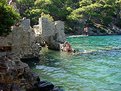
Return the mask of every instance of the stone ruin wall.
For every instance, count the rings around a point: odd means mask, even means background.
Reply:
[[[23,20],[21,21],[19,26],[12,26],[12,32],[6,37],[0,37],[0,46],[8,46],[12,47],[12,49],[11,53],[20,58],[24,57],[26,55],[36,55],[34,56],[38,55],[39,49],[37,48],[39,48],[35,42],[35,36],[34,36],[35,34],[33,30],[30,26],[30,20],[28,19]]]
[[[54,23],[54,22],[47,21],[49,20],[46,18],[39,18],[39,26],[41,27],[39,27],[41,34],[42,37],[45,38],[48,36],[50,36],[54,35],[54,25],[53,27]]]
[[[60,21],[56,21],[54,22],[50,21],[46,18],[42,18],[44,17],[40,18],[39,19],[39,23],[38,27],[39,25],[38,29],[40,33],[41,38],[45,41],[50,49],[55,49],[59,50],[60,48],[60,44],[65,42],[66,38],[65,39],[64,26],[64,22]]]
[[[33,26],[33,30],[30,26],[30,20],[28,19],[21,20],[19,24],[16,26],[12,26],[12,32],[6,37],[0,37],[0,46],[8,46],[12,48],[12,51],[11,52],[16,56],[20,58],[24,57],[26,55],[31,55],[38,56],[40,51],[40,48],[38,44],[42,44],[40,43],[44,40],[47,43],[48,47],[48,48],[53,49],[59,50],[60,48],[60,44],[65,42],[64,41],[66,40],[64,30],[64,22],[60,21],[56,21],[54,22],[47,20],[49,19],[43,18],[39,18],[39,25],[37,25]]]
[[[59,42],[65,42],[66,39],[64,31],[64,22],[60,21],[55,21],[55,30],[57,37],[56,38],[58,39],[55,39]]]
[[[60,21],[56,21],[54,22],[50,21],[46,18],[39,18],[39,24],[40,28],[41,36],[46,39],[46,38],[51,36],[56,37],[52,40],[61,41],[59,42],[64,42],[65,40],[64,26],[64,22]]]

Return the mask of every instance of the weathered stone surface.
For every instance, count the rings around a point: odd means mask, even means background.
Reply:
[[[28,65],[27,64],[22,62],[18,59],[17,60],[13,59],[14,58],[10,56],[6,56],[4,57],[0,57],[0,91],[26,91],[24,90],[29,91],[63,91],[63,90],[59,88],[54,86],[51,82],[45,81],[41,81],[38,75],[32,72],[31,71]]]
[[[59,42],[64,43],[66,39],[64,31],[64,22],[60,21],[55,21],[55,35],[56,39],[55,40]]]
[[[47,18],[39,18],[39,25],[41,33],[41,35],[43,38],[54,35],[55,25],[54,27],[54,22],[49,21]]]
[[[7,91],[15,91],[13,90],[18,91],[23,91],[20,89],[24,88],[22,89],[32,88],[30,87],[34,86],[34,84],[38,82],[38,79],[39,77],[33,73],[32,73],[27,64],[24,63],[19,60],[15,60],[15,58],[13,61],[13,58],[9,56],[4,56],[6,57],[0,57],[0,90]]]
[[[24,29],[24,31],[31,31],[30,28],[30,19],[23,18],[21,21],[20,25],[18,25]]]
[[[19,24],[19,26],[13,26],[12,28],[12,32],[6,37],[0,37],[0,46],[10,46],[12,47],[12,51],[11,52],[15,54],[17,57],[21,58],[26,55],[30,55],[30,54],[34,56],[38,56],[41,48],[40,49],[40,45],[37,43],[36,42],[36,38],[35,33],[31,27],[30,26],[30,20],[28,19],[23,19]]]
[[[39,25],[34,26],[34,30],[38,35],[38,40],[40,37],[40,40],[44,40],[48,47],[48,48],[58,50],[60,50],[60,44],[63,43],[64,43],[65,39],[66,41],[64,30],[64,22],[60,21],[56,21],[54,22],[47,20],[49,19],[43,18],[39,18]]]
[[[40,18],[39,21],[39,25],[35,25],[33,28],[33,30],[30,26],[30,20],[25,18],[19,22],[17,26],[13,26],[12,28],[12,32],[6,37],[0,37],[0,46],[9,46],[13,49],[12,50],[11,52],[15,54],[15,56],[19,57],[20,58],[25,57],[23,56],[29,55],[38,56],[41,48],[41,44],[43,46],[45,46],[45,42],[48,46],[48,48],[53,49],[60,50],[60,44],[63,43],[64,43],[65,39],[64,26],[64,22],[60,21],[53,22],[48,20],[49,19],[44,18]]]

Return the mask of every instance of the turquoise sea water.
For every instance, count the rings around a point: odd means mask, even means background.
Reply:
[[[31,69],[35,72],[37,72],[42,80],[46,80],[50,81],[56,85],[61,87],[65,89],[65,91],[121,91],[121,36],[82,36],[80,37],[68,37],[67,40],[68,41],[71,43],[72,47],[79,51],[78,52],[78,53],[73,54],[71,53],[67,53],[43,49],[44,56],[39,63],[38,63]]]

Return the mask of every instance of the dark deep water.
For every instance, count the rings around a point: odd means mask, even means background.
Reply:
[[[67,40],[73,45],[71,46],[80,52],[74,54],[61,52],[44,49],[43,50],[44,56],[40,62],[38,63],[33,67],[32,68],[33,71],[39,74],[41,79],[50,81],[56,85],[61,87],[65,89],[65,91],[121,91],[121,36],[89,36],[71,37],[73,36],[67,38]]]

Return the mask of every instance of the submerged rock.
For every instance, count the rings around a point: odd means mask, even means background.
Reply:
[[[58,87],[54,86],[51,82],[45,81],[41,81],[37,83],[33,86],[33,87],[26,90],[27,91],[64,91],[64,90]]]
[[[46,81],[40,81],[37,86],[38,87],[40,91],[49,91],[53,89],[54,87],[55,86],[51,83]]]

